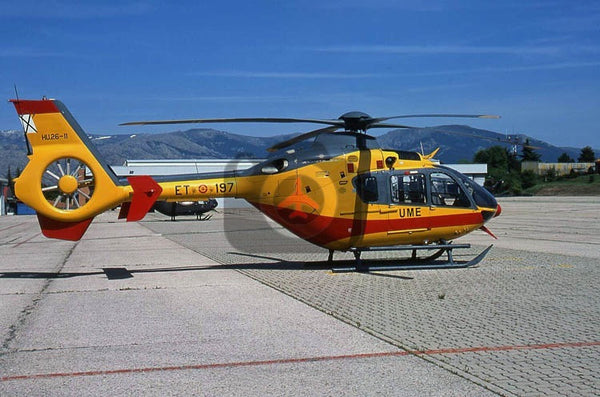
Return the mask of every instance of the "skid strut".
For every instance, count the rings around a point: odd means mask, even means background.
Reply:
[[[351,267],[332,268],[332,272],[336,273],[351,272],[363,272],[389,270],[410,270],[433,269],[466,268],[473,266],[479,263],[487,254],[493,245],[489,246],[473,259],[467,262],[462,262],[458,263],[454,261],[453,254],[453,249],[467,249],[472,246],[469,244],[458,244],[444,243],[442,244],[420,245],[397,246],[387,247],[376,247],[354,248],[349,249],[355,256],[356,265]],[[396,264],[376,266],[366,266],[361,259],[361,253],[365,251],[412,251],[411,257],[408,261],[413,263],[400,265]],[[418,258],[416,252],[420,250],[437,250],[436,252],[424,258]],[[433,261],[443,255],[446,252],[448,259],[446,263],[433,263]],[[330,249],[328,261],[331,265],[333,257],[333,251]]]

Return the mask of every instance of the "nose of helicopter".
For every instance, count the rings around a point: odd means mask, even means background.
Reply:
[[[502,211],[500,204],[497,204],[496,212],[495,213],[494,217],[496,217],[500,215]]]

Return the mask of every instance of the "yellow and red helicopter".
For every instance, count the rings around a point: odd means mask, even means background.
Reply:
[[[454,115],[444,114],[410,115],[376,118],[361,112],[348,112],[337,119],[261,118],[197,119],[130,122],[123,125],[238,122],[313,123],[327,126],[279,143],[267,150],[272,153],[265,161],[246,170],[166,176],[140,176],[118,177],[103,160],[90,140],[63,103],[52,99],[32,100],[11,99],[22,123],[28,147],[29,162],[15,182],[15,196],[36,211],[42,232],[46,237],[79,241],[96,215],[121,205],[119,217],[131,221],[141,221],[156,201],[191,201],[222,197],[231,197],[243,199],[299,237],[329,250],[329,263],[335,251],[353,251],[356,258],[356,268],[363,269],[360,252],[372,250],[412,250],[412,260],[420,250],[438,250],[429,260],[448,253],[447,267],[470,266],[480,261],[489,250],[490,246],[470,262],[459,264],[452,260],[452,249],[467,248],[469,244],[450,244],[452,240],[480,228],[492,235],[483,225],[501,212],[500,206],[489,192],[467,177],[432,160],[437,150],[427,156],[419,153],[380,148],[375,138],[365,133],[370,128],[409,128],[404,125],[388,123],[390,119],[414,117],[455,117],[498,118],[490,115]]]

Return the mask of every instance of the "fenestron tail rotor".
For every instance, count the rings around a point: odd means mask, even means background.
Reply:
[[[41,189],[44,196],[49,203],[56,209],[70,211],[78,209],[86,205],[93,195],[94,189],[94,176],[84,162],[74,158],[66,157],[52,162],[45,170],[42,177],[42,184]]]

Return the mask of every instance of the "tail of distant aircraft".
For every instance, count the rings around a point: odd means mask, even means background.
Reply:
[[[15,181],[15,193],[19,200],[36,210],[43,234],[48,237],[70,240],[79,240],[85,232],[94,217],[98,214],[123,203],[120,217],[125,217],[129,222],[142,219],[161,193],[162,189],[150,176],[132,176],[126,179],[119,179],[108,165],[101,158],[85,133],[64,105],[58,100],[18,100],[12,100],[23,126],[29,149],[28,157],[29,161],[22,173]]]

